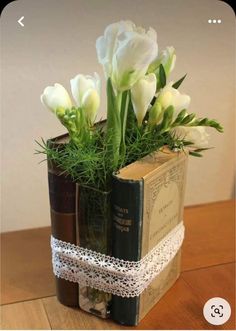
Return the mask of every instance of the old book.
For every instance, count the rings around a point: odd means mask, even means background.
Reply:
[[[112,200],[113,222],[113,242],[112,255],[123,260],[138,261],[141,259],[151,250],[182,220],[187,160],[187,154],[183,152],[174,153],[165,148],[125,167],[113,176]],[[125,298],[113,295],[112,308],[112,318],[119,323],[127,325],[137,325],[138,323],[167,291],[179,277],[180,271],[180,250],[166,267],[150,284],[138,297],[130,298]]]
[[[74,244],[79,244],[79,237],[78,226],[79,220],[77,219],[76,206],[76,184],[67,174],[63,174],[63,170],[58,168],[54,162],[48,160],[48,180],[49,192],[52,235],[57,239],[65,241]],[[63,304],[67,306],[78,307],[79,305],[79,288],[78,284],[65,280],[61,278],[55,277],[57,299]],[[69,134],[64,134],[48,140],[47,143],[54,148],[59,149],[69,142]],[[104,128],[106,121],[104,120],[95,124],[97,128]]]
[[[49,192],[52,235],[57,239],[69,242],[76,245],[76,217],[75,204],[76,184],[71,179],[71,178],[62,173],[62,170],[58,168],[54,162],[48,160],[48,180]],[[67,306],[78,307],[78,284],[70,282],[61,278],[55,277],[57,299],[63,304]],[[68,142],[68,135],[62,135],[46,142],[55,148],[63,148],[63,145]]]

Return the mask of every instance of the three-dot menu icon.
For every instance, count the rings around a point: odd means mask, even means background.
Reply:
[[[208,19],[208,23],[210,24],[214,23],[212,24],[218,24],[222,23],[221,19]]]

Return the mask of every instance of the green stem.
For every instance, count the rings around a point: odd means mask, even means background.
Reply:
[[[128,91],[127,91],[123,93],[123,97],[121,105],[121,144],[120,149],[121,161],[123,165],[123,163],[125,158],[126,150],[126,144],[125,139],[126,133],[127,119],[130,96]]]
[[[122,94],[120,92],[116,97],[114,93],[114,92],[110,78],[109,78],[107,82],[107,131],[108,157],[110,158],[113,171],[117,168],[119,162],[120,154],[121,133],[120,108]]]
[[[121,113],[122,99],[122,92],[118,92],[116,98],[116,107],[119,114]]]

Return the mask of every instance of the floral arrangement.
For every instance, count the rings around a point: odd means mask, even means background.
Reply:
[[[178,90],[186,75],[176,82],[166,82],[175,66],[176,58],[175,49],[171,46],[158,53],[158,48],[156,31],[150,27],[147,32],[142,28],[129,21],[121,21],[107,26],[103,35],[97,39],[96,46],[98,61],[103,67],[106,79],[107,105],[107,120],[104,124],[95,123],[100,104],[101,80],[96,72],[93,76],[79,74],[70,81],[72,95],[74,100],[74,104],[65,88],[58,83],[53,86],[46,87],[41,96],[42,103],[53,112],[68,131],[70,141],[61,149],[55,149],[43,141],[39,144],[43,150],[37,152],[46,154],[48,159],[54,160],[62,170],[76,181],[103,190],[109,190],[111,174],[120,168],[143,157],[167,145],[174,151],[187,150],[192,156],[202,156],[202,152],[208,148],[208,135],[205,127],[211,127],[222,133],[223,127],[214,119],[198,118],[195,114],[188,111],[190,103],[190,96],[183,94]]]

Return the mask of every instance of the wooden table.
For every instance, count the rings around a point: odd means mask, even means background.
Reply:
[[[182,273],[180,278],[175,284],[140,323],[138,327],[127,327],[121,326],[109,320],[103,320],[79,310],[65,307],[57,302],[55,295],[54,280],[51,267],[51,259],[49,243],[50,227],[1,234],[2,249],[1,254],[2,267],[1,274],[2,286],[1,305],[2,329],[149,329],[235,329],[234,303],[235,299],[234,281],[235,277],[234,224],[234,201],[226,201],[185,208],[186,239],[183,246],[182,263]],[[230,320],[221,326],[213,326],[206,322],[203,316],[202,311],[205,302],[210,298],[218,296],[224,298],[231,304],[232,312]]]

